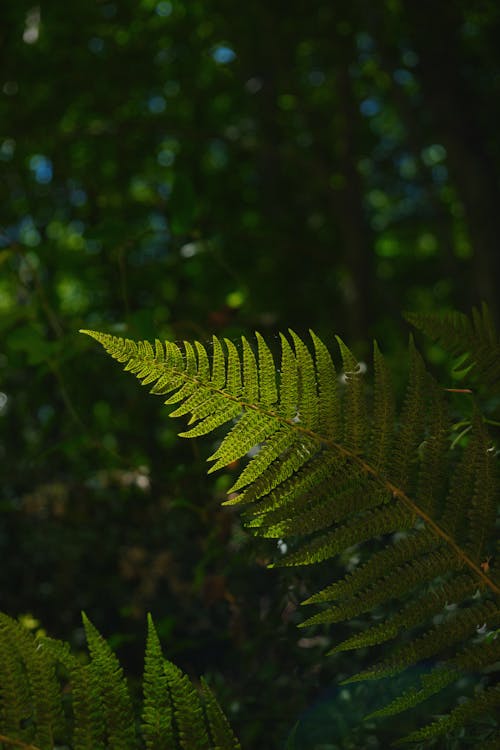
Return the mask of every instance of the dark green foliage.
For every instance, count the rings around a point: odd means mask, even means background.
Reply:
[[[497,333],[487,305],[483,303],[480,310],[474,308],[470,317],[456,310],[443,315],[428,313],[407,313],[406,317],[414,326],[439,343],[454,356],[459,358],[455,368],[456,374],[464,376],[478,384],[487,385],[491,391],[496,392],[500,389],[500,339]]]
[[[281,365],[278,374],[273,356],[261,335],[256,335],[256,355],[244,337],[239,351],[232,342],[214,337],[211,353],[201,343],[141,342],[86,330],[114,357],[169,404],[179,404],[171,416],[190,415],[185,437],[204,435],[229,422],[231,427],[210,458],[213,470],[250,455],[229,492],[228,504],[243,506],[246,524],[259,536],[289,540],[292,549],[276,561],[275,565],[296,566],[322,563],[356,544],[364,560],[357,569],[306,601],[328,605],[302,625],[316,625],[350,620],[375,611],[384,612],[375,625],[367,621],[365,631],[332,649],[337,651],[398,639],[389,655],[348,681],[390,676],[432,657],[441,660],[437,670],[405,699],[391,703],[391,713],[413,706],[455,679],[465,668],[481,673],[500,658],[500,640],[491,639],[486,650],[475,645],[500,624],[498,566],[488,564],[494,551],[498,490],[496,451],[477,406],[462,456],[450,448],[451,415],[444,392],[428,372],[412,341],[409,347],[409,377],[403,404],[398,414],[388,369],[377,345],[374,349],[374,381],[372,398],[368,402],[362,368],[351,351],[338,339],[343,368],[340,384],[325,345],[312,333],[312,352],[294,332],[281,336]],[[425,730],[427,738],[460,725],[459,717],[472,716],[494,700],[487,693],[470,701],[467,710],[450,712],[449,721]],[[193,732],[198,721],[194,715],[190,727]]]
[[[89,650],[89,660],[86,664],[72,654],[67,644],[45,637],[35,637],[21,624],[0,613],[0,673],[2,677],[0,691],[0,748],[23,747],[27,750],[52,750],[63,743],[72,750],[135,750],[144,747],[135,730],[137,719],[120,664],[109,646],[84,614],[83,619]],[[239,745],[213,694],[204,681],[200,697],[181,670],[163,658],[151,617],[149,616],[143,687],[142,736],[147,750],[238,750]],[[58,678],[59,664],[63,670]]]
[[[56,738],[61,734],[62,720],[62,712],[53,661],[45,651],[36,647],[34,640],[30,633],[5,614],[0,613],[0,660],[1,664],[0,711],[2,732],[18,738],[26,743],[33,742],[42,750],[51,750]]]

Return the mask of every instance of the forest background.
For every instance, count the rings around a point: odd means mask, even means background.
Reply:
[[[207,674],[245,748],[282,747],[297,719],[303,749],[327,740],[339,747],[386,747],[398,727],[362,723],[363,714],[381,704],[377,683],[339,689],[338,679],[363,667],[363,652],[323,660],[320,655],[338,633],[297,631],[298,601],[319,587],[299,570],[276,573],[265,566],[279,550],[248,538],[234,513],[220,507],[231,473],[205,478],[210,441],[181,441],[167,411],[76,332],[83,327],[137,338],[209,340],[213,332],[233,339],[258,329],[271,340],[289,326],[303,334],[311,326],[329,343],[338,332],[361,357],[368,356],[370,338],[377,337],[396,374],[402,371],[408,333],[402,311],[465,310],[486,299],[498,323],[500,167],[500,5],[494,1],[366,0],[242,4],[220,0],[41,1],[12,0],[5,4],[0,39],[0,506],[0,609],[82,648],[82,608],[116,649],[133,682],[142,672],[146,612],[152,612],[167,656],[192,675]],[[437,371],[444,362],[439,349],[426,346]]]

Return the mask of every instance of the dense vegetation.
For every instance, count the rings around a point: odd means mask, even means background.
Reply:
[[[362,359],[370,355],[365,343],[374,335],[384,346],[397,385],[401,386],[406,335],[400,313],[466,309],[485,298],[498,322],[494,283],[499,276],[497,242],[500,143],[498,135],[500,10],[495,2],[382,2],[376,11],[367,1],[290,4],[161,1],[73,2],[7,2],[1,35],[0,168],[0,398],[2,610],[82,647],[81,609],[111,641],[132,678],[141,676],[146,611],[152,612],[166,655],[191,675],[207,674],[245,747],[282,745],[298,716],[301,746],[327,740],[343,747],[384,747],[397,734],[392,723],[381,731],[361,720],[376,704],[380,687],[338,686],[338,680],[365,667],[363,651],[340,656],[335,662],[317,658],[331,643],[323,632],[296,640],[297,604],[327,581],[311,578],[306,586],[293,570],[268,572],[269,544],[250,542],[235,515],[218,507],[233,478],[224,472],[207,482],[203,473],[210,445],[177,441],[175,427],[128,378],[121,378],[74,333],[80,328],[100,329],[138,339],[209,339],[214,332],[232,339],[258,328],[269,338],[290,325],[302,335],[310,325],[326,340],[335,329]],[[442,381],[453,387],[441,349],[431,345],[427,353]]]

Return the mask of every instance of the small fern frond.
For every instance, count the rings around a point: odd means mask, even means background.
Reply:
[[[206,719],[209,727],[213,750],[241,750],[241,745],[234,734],[230,725],[216,698],[205,679],[202,677],[200,681]]]
[[[0,726],[4,734],[14,734],[31,716],[31,705],[29,685],[26,676],[25,667],[16,647],[16,634],[20,625],[5,616],[0,616],[0,673],[2,677],[0,684]]]
[[[496,392],[500,389],[500,338],[497,332],[487,305],[483,303],[480,310],[474,307],[470,317],[460,312],[455,311],[444,314],[420,313],[407,313],[405,317],[413,325],[427,336],[436,341],[453,356],[460,358],[456,367],[458,375],[464,376],[488,387]]]
[[[83,612],[82,617],[91,659],[91,667],[100,690],[104,720],[107,737],[107,746],[112,750],[133,750],[136,743],[135,723],[131,700],[123,672],[117,658],[107,643]]]
[[[164,670],[174,710],[174,717],[178,734],[180,749],[187,750],[198,748],[202,750],[209,748],[209,742],[204,720],[200,698],[186,675],[171,662],[164,661]]]
[[[105,727],[98,676],[89,664],[84,664],[71,652],[68,644],[49,638],[43,638],[40,642],[41,647],[57,662],[63,665],[69,674],[69,683],[65,689],[70,689],[72,716],[71,726],[73,727],[72,746],[73,750],[104,750]]]
[[[164,659],[158,637],[150,614],[148,614],[148,625],[143,682],[143,692],[142,731],[147,750],[169,750],[174,747],[173,707],[168,687],[168,682],[164,667]]]
[[[10,676],[7,672],[7,681],[1,686],[2,700],[2,711],[6,716],[8,723],[14,731],[18,731],[23,724],[27,726],[26,736],[21,739],[37,745],[42,750],[52,750],[55,740],[63,731],[63,716],[58,683],[53,662],[45,651],[39,648],[36,639],[29,631],[4,614],[0,612],[0,638],[4,643],[2,652],[5,648],[5,643],[9,643],[13,650],[17,664],[10,663]],[[23,675],[26,685],[17,692],[19,685],[18,678]],[[14,721],[18,721],[17,726],[13,726]],[[20,714],[27,710],[27,715]]]
[[[144,746],[135,729],[137,721],[121,667],[109,646],[84,614],[83,619],[91,660],[86,664],[71,652],[68,644],[44,636],[36,637],[7,615],[0,614],[0,747],[16,747],[28,750],[52,750],[56,747],[69,747],[73,750],[138,750]],[[143,741],[148,750],[240,750],[240,746],[214,695],[203,680],[201,691],[203,703],[194,687],[178,668],[164,659],[152,620],[149,615],[143,689],[144,695],[142,718]],[[60,680],[56,673],[55,664],[59,665]]]

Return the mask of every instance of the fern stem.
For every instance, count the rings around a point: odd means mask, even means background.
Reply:
[[[0,741],[5,744],[21,748],[24,750],[41,750],[38,747],[31,744],[27,744],[20,740],[13,739],[3,735],[0,735]]]

